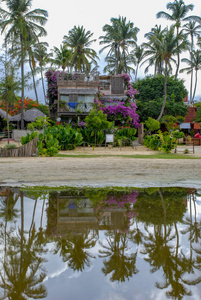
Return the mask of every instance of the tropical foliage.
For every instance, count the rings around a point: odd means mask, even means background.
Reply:
[[[165,80],[163,75],[159,75],[154,77],[148,76],[143,79],[139,80],[132,86],[140,92],[135,96],[136,98],[137,112],[139,115],[141,122],[145,122],[150,116],[154,119],[157,119],[163,102],[164,92],[164,84]],[[186,97],[187,91],[182,80],[177,79],[172,77],[167,76],[167,100],[166,105],[164,111],[164,115],[181,116],[185,116],[188,108],[184,105],[183,100]]]
[[[35,9],[31,11],[32,0],[25,0],[21,1],[15,0],[7,0],[3,2],[5,2],[8,10],[0,8],[0,23],[1,33],[5,33],[5,41],[11,45],[14,51],[19,44],[20,48],[20,52],[13,51],[14,56],[18,52],[18,57],[20,61],[21,71],[21,97],[22,101],[21,110],[21,124],[22,130],[24,127],[24,121],[23,117],[24,107],[24,92],[25,84],[24,71],[25,57],[29,48],[30,43],[34,41],[34,42],[40,37],[46,35],[46,31],[43,26],[46,23],[48,15],[47,11],[42,9]]]

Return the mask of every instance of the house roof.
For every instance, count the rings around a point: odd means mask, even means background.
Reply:
[[[59,94],[68,95],[72,94],[91,95],[95,95],[97,93],[98,89],[86,88],[82,89],[80,88],[74,89],[66,88],[62,88],[64,89],[59,89]]]
[[[4,110],[0,109],[0,117],[4,119],[5,118],[7,117],[6,114],[6,112]],[[11,120],[12,119],[12,115],[11,117],[8,113],[8,119]]]
[[[36,108],[31,108],[33,109],[30,109],[24,112],[24,120],[28,122],[34,122],[36,118],[43,117],[47,116],[46,115]],[[20,121],[21,119],[21,114],[22,113],[18,114],[12,117],[11,121]]]
[[[199,123],[194,123],[193,126],[194,129],[201,129]]]

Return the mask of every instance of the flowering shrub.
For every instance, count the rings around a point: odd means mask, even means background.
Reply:
[[[38,104],[37,102],[33,100],[28,97],[27,97],[25,98],[24,99],[24,110],[27,110],[35,107],[36,108],[37,108],[47,115],[48,113],[48,107],[42,104]],[[12,106],[9,110],[8,113],[13,116],[21,112],[21,99],[19,99],[17,103],[13,105]],[[6,105],[4,101],[1,101],[0,104],[0,108],[5,111],[6,111]]]
[[[130,76],[127,74],[121,74],[124,80],[124,82],[127,88],[127,99],[124,101],[117,101],[108,99],[106,102],[112,104],[106,107],[102,101],[95,99],[94,101],[96,104],[98,109],[102,110],[108,116],[108,120],[113,121],[118,121],[123,122],[127,125],[131,124],[133,126],[136,128],[138,127],[140,120],[139,121],[139,116],[136,112],[137,107],[134,101],[134,99],[135,95],[139,93],[136,89],[133,89],[133,88],[130,81]],[[98,97],[101,98],[101,93]]]
[[[56,111],[57,107],[58,92],[57,91],[57,77],[59,76],[60,79],[71,80],[76,80],[77,76],[77,74],[71,74],[64,72],[56,71],[52,69],[49,69],[46,73],[45,75],[48,83],[47,96],[48,100],[49,98],[49,103],[51,111],[54,112]]]
[[[130,123],[136,128],[138,127],[140,120],[139,121],[139,116],[136,112],[136,108],[137,108],[135,103],[130,103],[130,106],[125,106],[123,101],[115,105],[111,105],[107,107],[100,107],[101,110],[106,114],[107,114],[109,120],[118,120],[121,122]]]
[[[138,91],[132,87],[132,85],[130,81],[130,76],[128,74],[124,73],[123,75],[122,73],[122,76],[124,80],[124,82],[127,88],[127,95],[130,100],[133,100],[136,94],[139,94],[139,91]]]

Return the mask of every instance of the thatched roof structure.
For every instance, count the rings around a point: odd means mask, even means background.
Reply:
[[[34,122],[36,118],[43,117],[47,116],[42,112],[36,108],[31,108],[33,109],[30,109],[26,111],[24,111],[24,120],[28,122]],[[11,121],[20,121],[21,119],[21,114],[22,113],[18,114],[12,117]]]
[[[0,109],[0,116],[1,118],[6,119],[7,117],[6,112],[4,110]],[[11,117],[8,113],[8,119],[11,120],[12,120],[12,115]]]

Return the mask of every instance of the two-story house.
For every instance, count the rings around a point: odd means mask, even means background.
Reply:
[[[111,104],[111,102],[107,100],[121,101],[127,98],[125,89],[124,84],[124,80],[121,75],[115,76],[96,76],[92,79],[87,78],[84,74],[77,74],[76,79],[69,79],[62,77],[58,76],[57,79],[58,94],[57,111],[57,117],[60,117],[62,122],[66,122],[70,123],[72,121],[76,122],[86,117],[94,105],[94,100],[100,97],[103,102],[107,105]]]

